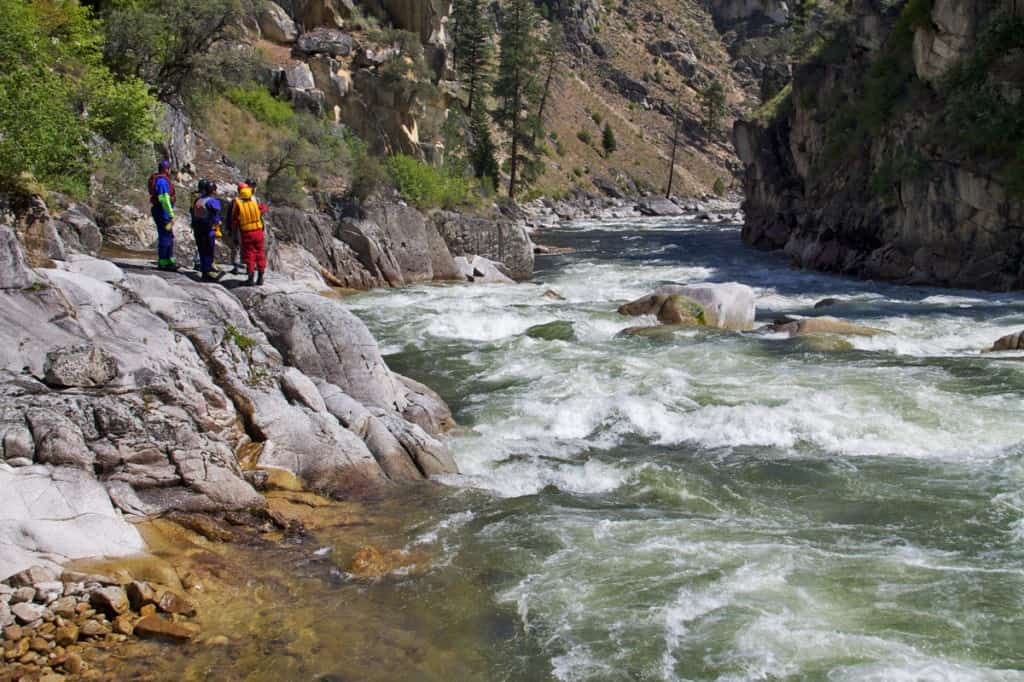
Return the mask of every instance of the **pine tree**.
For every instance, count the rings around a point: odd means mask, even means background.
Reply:
[[[553,80],[565,49],[565,37],[564,30],[560,22],[554,20],[549,27],[547,36],[542,46],[540,58],[543,64],[545,74],[544,81],[536,118],[536,123],[531,140],[536,141],[544,122],[544,113]]]
[[[700,92],[700,100],[704,118],[703,124],[708,136],[718,131],[721,117],[725,114],[726,104],[726,94],[721,82],[716,79]]]
[[[602,147],[607,157],[616,151],[617,147],[617,142],[612,129],[610,123],[606,122],[602,132]]]
[[[484,0],[456,0],[452,7],[452,19],[455,27],[453,41],[454,61],[461,78],[466,83],[468,96],[467,110],[472,113],[478,95],[484,88],[488,77],[491,57],[490,30],[485,12]]]
[[[504,12],[501,28],[498,74],[493,90],[500,103],[494,115],[497,123],[507,132],[510,142],[509,162],[510,166],[509,197],[514,200],[520,176],[520,169],[535,155],[534,136],[536,130],[535,109],[540,96],[537,74],[539,69],[538,48],[534,33],[538,19],[532,0],[510,0]]]
[[[470,128],[472,139],[472,144],[469,156],[475,176],[482,179],[490,178],[494,185],[497,185],[499,173],[498,165],[495,156],[496,149],[491,134],[484,105],[479,105],[471,111]]]

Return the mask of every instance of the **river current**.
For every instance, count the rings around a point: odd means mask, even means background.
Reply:
[[[576,249],[569,255],[540,257],[533,281],[514,285],[429,285],[361,294],[344,300],[375,332],[392,368],[430,385],[450,403],[459,425],[449,440],[462,474],[347,512],[309,512],[323,526],[273,547],[222,549],[237,568],[220,570],[242,589],[204,607],[204,637],[222,636],[223,646],[193,645],[177,654],[143,643],[120,664],[137,679],[453,681],[822,680],[1024,680],[1024,354],[982,354],[997,337],[1024,329],[1024,296],[917,288],[852,280],[790,269],[783,256],[753,251],[741,244],[738,226],[651,219],[573,223],[543,232],[543,242]],[[756,290],[759,320],[825,313],[892,332],[838,344],[701,329],[654,338],[619,335],[625,328],[656,321],[621,317],[615,308],[666,283],[727,282],[747,283]],[[352,556],[363,543],[408,552],[419,564],[368,582],[345,573]],[[823,298],[839,299],[827,309],[813,308]]]
[[[1024,680],[1024,363],[979,352],[997,338],[1024,327],[1022,297],[873,283],[792,270],[781,255],[753,251],[740,243],[738,226],[712,226],[677,220],[579,222],[543,233],[544,242],[575,248],[573,255],[540,258],[533,282],[513,286],[423,287],[362,295],[352,306],[381,340],[391,366],[434,387],[450,402],[461,428],[451,443],[462,473],[443,482],[458,489],[482,490],[413,542],[439,544],[449,564],[483,581],[489,609],[514,615],[489,642],[492,679],[627,680],[869,679],[878,680]],[[618,316],[616,306],[667,283],[739,281],[756,288],[759,319],[826,313],[893,332],[881,337],[849,339],[854,348],[823,349],[799,340],[699,330],[665,339],[619,336],[639,321]],[[531,338],[528,328],[553,321],[572,323],[572,340]],[[826,296],[840,301],[824,311],[812,306]],[[567,300],[545,298],[552,289]]]

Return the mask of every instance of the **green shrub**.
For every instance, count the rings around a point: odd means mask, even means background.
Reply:
[[[603,120],[602,115],[598,112],[592,112],[590,115],[595,124],[599,126],[601,125]]]
[[[103,46],[99,26],[88,9],[73,1],[55,3],[44,0],[0,0],[0,147],[0,185],[15,187],[25,183],[18,178],[27,173],[48,186],[82,197],[87,192],[89,175],[99,154],[94,138],[99,135],[115,146],[130,148],[156,140],[156,104],[141,81],[133,77],[116,79],[102,62]]]
[[[418,207],[425,209],[441,207],[451,209],[467,203],[470,197],[470,183],[465,177],[451,173],[445,168],[437,168],[415,158],[402,154],[388,157],[385,163],[388,172],[397,189],[404,198]]]
[[[237,86],[227,89],[225,95],[229,101],[252,114],[256,119],[271,126],[280,127],[286,126],[294,123],[295,113],[290,104],[273,97],[265,87],[258,85],[251,85],[247,86]]]
[[[727,189],[724,181],[721,177],[717,177],[715,181],[712,189],[715,195],[721,197],[725,195]]]
[[[592,144],[593,139],[589,131],[583,130],[579,130],[576,134],[577,139],[588,146]]]

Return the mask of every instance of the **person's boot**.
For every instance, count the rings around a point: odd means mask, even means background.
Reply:
[[[172,260],[167,264],[165,268],[167,271],[176,272],[180,269],[176,262]]]
[[[254,274],[256,273],[250,272],[245,282],[244,281],[244,286],[253,286],[254,284]]]
[[[256,283],[257,285],[262,286],[264,282],[264,271],[259,271]]]
[[[202,273],[202,281],[207,282],[216,282],[220,281],[221,277],[220,273],[216,271],[211,271]]]

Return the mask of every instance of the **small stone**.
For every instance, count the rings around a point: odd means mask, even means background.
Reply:
[[[75,653],[69,653],[66,657],[63,666],[64,670],[70,674],[76,675],[81,673],[84,669],[84,664],[80,656]]]
[[[30,641],[30,649],[39,653],[43,653],[48,654],[50,651],[50,643],[41,637],[33,637]]]
[[[157,612],[157,608],[156,604],[147,604],[139,610],[141,616],[145,617],[155,615]]]
[[[8,604],[4,602],[0,602],[0,627],[5,627],[14,623],[15,622],[15,618],[12,613]]]
[[[158,605],[159,609],[165,613],[174,614],[179,614],[187,616],[194,616],[196,611],[193,604],[179,595],[169,590],[161,596]]]
[[[55,572],[42,566],[33,566],[14,575],[9,578],[9,583],[14,587],[19,587],[30,586],[36,583],[48,582],[56,580],[57,576]]]
[[[76,607],[76,612],[80,615],[84,616],[87,612],[92,610],[90,605],[86,602],[80,602]]]
[[[36,594],[35,588],[28,586],[24,586],[16,589],[12,596],[11,603],[21,603],[34,601]]]
[[[28,624],[41,619],[45,611],[43,606],[26,602],[18,603],[11,607],[11,611],[19,623],[24,624]]]
[[[13,594],[15,588],[6,583],[0,583],[0,597],[5,595],[9,596],[9,595]]]
[[[119,583],[111,576],[99,574],[92,574],[65,570],[61,575],[62,582],[67,583],[97,583],[100,585],[115,585]]]
[[[206,644],[213,646],[225,646],[229,645],[230,641],[228,637],[224,635],[216,635],[206,640]]]
[[[106,634],[106,629],[98,620],[87,620],[82,625],[80,629],[80,635],[84,637],[100,637]]]
[[[38,654],[32,651],[29,651],[18,659],[19,663],[27,665],[35,663],[39,658]]]
[[[126,586],[126,592],[132,608],[138,610],[148,604],[155,604],[158,600],[157,592],[151,583],[142,581],[133,581]]]
[[[187,590],[202,589],[202,582],[193,572],[187,572],[181,578],[182,586]]]
[[[6,641],[4,644],[4,658],[7,660],[15,660],[20,658],[29,652],[30,646],[30,640],[27,638],[22,638],[16,641]]]
[[[126,613],[118,617],[114,622],[113,628],[114,632],[124,635],[132,635],[134,629],[133,622],[133,618],[131,614]]]
[[[200,632],[198,626],[191,624],[176,623],[157,616],[147,616],[135,624],[135,634],[140,637],[162,637],[180,641],[187,641]]]
[[[115,616],[127,612],[130,606],[127,594],[123,588],[115,586],[108,586],[92,592],[90,602],[96,609],[104,612],[111,616]]]
[[[78,596],[84,594],[84,583],[80,582],[64,582],[64,596]]]
[[[4,628],[3,633],[4,640],[15,641],[21,639],[24,635],[22,626],[17,625],[11,625]]]
[[[39,682],[62,682],[65,680],[65,676],[56,673],[52,672],[46,673],[39,678]]]
[[[69,646],[78,641],[79,633],[79,629],[74,623],[70,623],[56,630],[55,640],[59,646]]]
[[[64,583],[57,581],[48,581],[35,584],[36,595],[35,600],[43,603],[49,603],[62,596],[64,589]]]
[[[50,608],[56,616],[66,618],[72,618],[76,615],[78,603],[74,597],[66,596],[58,599],[51,604]]]

